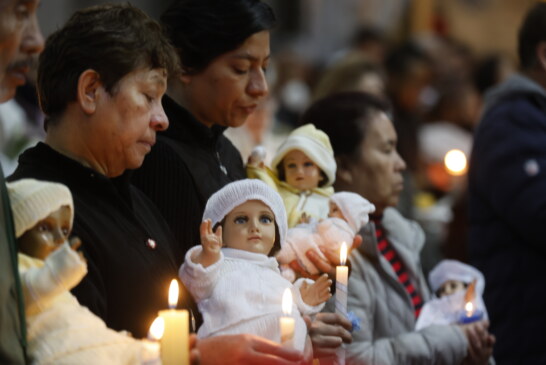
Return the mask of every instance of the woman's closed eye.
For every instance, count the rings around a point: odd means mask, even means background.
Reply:
[[[240,75],[244,75],[248,73],[248,70],[246,68],[234,67],[233,69],[236,74]]]

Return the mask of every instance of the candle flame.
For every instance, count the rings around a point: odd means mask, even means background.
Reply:
[[[467,316],[471,316],[473,314],[474,308],[473,303],[469,301],[465,305],[465,309]]]
[[[344,242],[342,242],[340,252],[340,265],[343,266],[346,264],[347,256],[347,244]]]
[[[283,314],[288,315],[290,315],[292,310],[292,294],[290,288],[286,288],[283,294],[282,301],[282,308]]]
[[[173,279],[170,285],[168,298],[169,308],[172,309],[176,308],[178,302],[179,292],[179,288],[178,283],[176,279]]]
[[[159,341],[163,336],[165,324],[164,326],[164,319],[161,317],[156,317],[149,329],[148,336],[149,339]]]
[[[454,149],[447,152],[444,158],[444,163],[449,174],[456,176],[462,175],[466,172],[467,166],[467,160],[465,155],[463,151],[456,149]]]

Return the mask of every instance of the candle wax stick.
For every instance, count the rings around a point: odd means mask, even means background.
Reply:
[[[346,317],[347,317],[347,298],[348,292],[347,288],[348,282],[348,266],[336,266],[336,283],[335,304],[336,312]],[[338,365],[345,365],[345,350],[343,345],[338,348],[336,352],[338,360]]]
[[[347,317],[347,298],[348,270],[348,266],[336,266],[336,284],[335,303],[336,313],[342,314],[343,316]]]
[[[164,331],[163,336],[161,339],[161,355],[162,365],[189,365],[189,315],[187,310],[180,310],[171,309],[159,311],[159,315],[164,319]]]
[[[281,343],[285,347],[293,348],[293,341],[295,326],[295,320],[291,317],[286,317],[284,316],[280,318]]]

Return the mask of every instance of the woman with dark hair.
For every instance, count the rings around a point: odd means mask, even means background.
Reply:
[[[333,95],[318,101],[305,112],[302,118],[302,123],[312,123],[329,136],[337,163],[337,169],[335,186],[336,191],[351,191],[359,194],[375,205],[376,211],[362,231],[363,243],[351,255],[352,269],[348,287],[349,298],[348,310],[354,312],[362,321],[362,330],[353,333],[353,341],[347,348],[347,362],[351,364],[459,364],[465,360],[475,363],[486,363],[492,352],[493,337],[487,332],[487,322],[477,322],[462,326],[431,326],[418,331],[414,330],[416,319],[423,304],[430,296],[419,262],[419,252],[424,243],[424,233],[417,224],[406,219],[395,209],[403,186],[402,172],[406,166],[396,149],[397,136],[389,116],[389,105],[375,96],[358,92],[348,92]]]
[[[270,7],[258,0],[239,0],[227,1],[205,0],[177,0],[160,17],[172,42],[178,51],[182,67],[181,75],[170,80],[167,95],[163,99],[163,104],[170,123],[169,130],[160,134],[156,145],[146,159],[141,169],[136,172],[133,181],[156,203],[172,229],[179,244],[176,260],[181,263],[185,252],[200,241],[199,230],[200,222],[207,199],[215,192],[228,183],[246,177],[241,157],[238,151],[223,134],[225,128],[241,126],[269,92],[265,76],[270,56],[269,38],[271,29],[275,23],[275,17]]]
[[[169,129],[158,134],[157,144],[147,156],[142,167],[134,173],[133,182],[155,202],[173,231],[178,242],[175,258],[180,266],[186,252],[201,241],[199,229],[206,202],[211,195],[230,182],[246,177],[240,153],[223,134],[225,128],[241,126],[269,92],[265,75],[270,60],[270,32],[276,21],[271,7],[259,0],[177,0],[161,15],[161,20],[180,57],[182,70],[180,75],[169,80],[167,95],[163,99],[163,106],[170,123]],[[284,363],[293,353],[274,344],[250,335],[216,336],[200,342],[201,353],[216,356],[218,363],[242,363],[249,364]],[[310,328],[315,354],[332,353],[343,341],[350,342],[349,321],[335,314],[330,313],[317,316]],[[228,358],[218,349],[230,348],[239,351],[240,359]]]

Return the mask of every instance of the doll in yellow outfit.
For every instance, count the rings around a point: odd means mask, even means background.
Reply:
[[[305,221],[308,217],[318,219],[327,218],[329,210],[329,198],[334,192],[332,185],[335,180],[336,166],[332,148],[328,136],[322,131],[317,129],[311,124],[307,124],[294,130],[279,148],[271,163],[271,168],[265,167],[263,163],[264,155],[260,156],[259,149],[255,150],[249,159],[247,166],[247,177],[252,178],[258,178],[277,190],[283,200],[287,214],[289,228]]]

